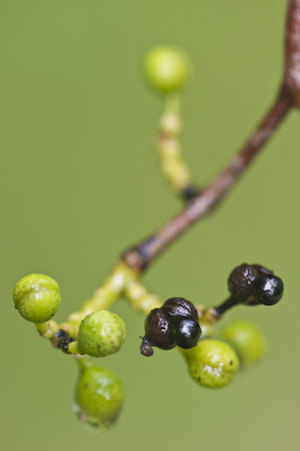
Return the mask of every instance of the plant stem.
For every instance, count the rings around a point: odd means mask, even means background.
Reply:
[[[300,0],[287,0],[287,11],[285,49],[285,61],[283,82],[278,95],[273,104],[250,138],[225,169],[211,182],[196,195],[194,187],[192,192],[182,193],[186,199],[194,197],[181,212],[154,233],[141,242],[128,249],[123,255],[123,260],[117,264],[102,287],[95,291],[94,295],[84,303],[80,310],[71,314],[66,322],[58,326],[53,322],[53,328],[38,325],[39,332],[47,338],[51,338],[55,329],[59,326],[60,331],[76,337],[80,323],[86,315],[100,309],[108,309],[115,300],[123,294],[127,297],[136,310],[147,314],[153,308],[159,304],[159,299],[148,293],[138,281],[139,275],[147,268],[150,263],[164,251],[195,223],[212,211],[229,192],[276,130],[292,107],[300,107]],[[217,321],[222,312],[215,308],[203,309],[203,319],[209,319],[213,322]],[[171,99],[173,103],[167,105],[166,110],[174,112],[179,116],[178,102]],[[225,310],[232,305],[229,299],[223,306]],[[163,126],[160,138],[165,137],[166,131]],[[175,129],[176,138],[179,130]],[[162,152],[166,150],[163,145]]]
[[[283,81],[279,94],[271,108],[245,145],[221,174],[205,187],[187,206],[184,210],[172,219],[155,233],[136,245],[128,249],[123,255],[123,259],[130,268],[142,273],[152,261],[165,250],[190,227],[193,223],[207,215],[225,196],[248,167],[255,157],[274,133],[289,111],[294,106],[300,108],[300,0],[288,0],[285,38],[285,60]]]
[[[290,91],[294,99],[294,105],[300,108],[300,0],[288,0],[286,31],[285,54],[285,63],[284,84]]]
[[[210,183],[188,204],[185,209],[168,222],[155,233],[138,244],[127,250],[123,256],[124,261],[132,268],[140,272],[144,271],[151,262],[166,249],[172,243],[184,233],[188,230],[191,225],[208,214],[223,199],[247,168],[262,148],[265,143],[269,140],[292,106],[292,98],[287,89],[282,88],[277,98],[265,117],[246,144],[225,169]]]

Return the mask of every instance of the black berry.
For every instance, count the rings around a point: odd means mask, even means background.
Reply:
[[[172,335],[176,345],[184,349],[189,349],[196,346],[198,342],[202,332],[198,322],[190,318],[184,317],[174,317],[171,322],[171,329]]]
[[[192,319],[198,322],[198,314],[196,309],[193,303],[183,298],[177,297],[168,299],[161,308],[165,315],[171,319],[173,317],[187,317]]]
[[[270,306],[275,304],[279,302],[282,297],[284,289],[283,281],[278,277],[270,274],[268,275],[262,275],[256,279],[253,285],[253,296],[255,300],[262,304]]]
[[[253,264],[252,267],[256,269],[258,273],[258,275],[269,274],[273,275],[274,273],[273,271],[266,268],[262,266],[257,264]]]
[[[175,344],[171,334],[170,322],[163,312],[161,308],[157,308],[152,310],[148,316],[145,321],[145,336],[149,344],[164,350],[168,350],[174,348]]]
[[[237,303],[244,303],[251,298],[252,294],[252,288],[254,280],[258,277],[258,272],[256,268],[252,265],[246,264],[242,264],[234,269],[231,273],[228,280],[228,287],[231,294]]]

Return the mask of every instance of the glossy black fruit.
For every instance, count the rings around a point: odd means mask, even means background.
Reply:
[[[172,335],[176,345],[184,349],[189,349],[197,345],[202,332],[198,322],[190,318],[184,317],[174,317],[171,322],[171,329]]]
[[[170,321],[165,315],[161,308],[156,308],[150,312],[145,321],[145,335],[148,341],[151,345],[159,348],[165,350],[171,349],[175,347],[175,343],[171,333]]]
[[[234,269],[231,273],[228,280],[228,287],[231,294],[237,303],[244,303],[251,298],[252,294],[252,289],[253,283],[257,277],[258,273],[257,269],[253,267],[253,265],[246,264],[242,264]]]
[[[257,264],[253,264],[251,265],[256,271],[257,269],[258,275],[268,274],[272,274],[273,276],[274,272],[273,271],[266,268],[261,265]]]
[[[198,314],[196,309],[193,303],[183,298],[178,297],[174,297],[167,300],[163,305],[161,309],[167,317],[171,320],[172,317],[187,317],[192,319],[196,321],[198,320]]]
[[[256,279],[253,285],[253,296],[255,300],[262,304],[270,306],[275,304],[279,302],[282,297],[284,289],[283,281],[278,277],[270,274],[268,275],[262,275]]]

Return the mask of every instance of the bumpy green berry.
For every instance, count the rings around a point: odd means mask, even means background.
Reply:
[[[238,355],[241,363],[244,366],[251,366],[260,360],[265,355],[266,345],[265,338],[257,326],[250,322],[246,321],[236,321],[225,328],[221,335],[223,339],[227,341],[234,348]]]
[[[59,286],[55,280],[45,275],[37,274],[31,274],[21,279],[15,286],[13,294],[13,298],[15,305],[22,317],[29,321],[36,323],[42,323],[51,319],[57,311],[60,305],[61,301]]]
[[[182,51],[176,48],[168,47],[156,47],[149,52],[146,58],[145,65],[146,76],[151,85],[164,92],[180,90],[184,86],[190,75],[191,67],[190,62],[186,54]]]
[[[95,357],[103,357],[117,352],[121,349],[126,337],[126,327],[124,322],[117,314],[104,310],[102,310],[86,316],[80,326],[78,334],[78,348],[80,353],[89,355]]]
[[[201,339],[196,347],[184,352],[185,355],[188,361],[189,370],[192,377],[201,385],[212,388],[219,388],[227,385],[234,379],[239,363],[238,358],[235,352],[227,343],[214,339]]]
[[[90,367],[85,368],[81,371],[75,395],[75,402],[74,409],[80,419],[83,423],[96,428],[107,428],[117,420],[121,412],[124,395],[123,385],[119,378],[114,374],[106,369],[100,368],[94,365]]]

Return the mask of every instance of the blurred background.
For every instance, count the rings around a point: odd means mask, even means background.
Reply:
[[[122,419],[108,432],[90,434],[80,425],[71,408],[77,369],[72,359],[53,349],[13,308],[12,289],[22,276],[35,272],[50,275],[60,283],[63,301],[55,320],[61,321],[99,286],[122,250],[148,234],[181,209],[181,205],[158,170],[158,159],[154,144],[161,101],[145,84],[141,69],[144,54],[155,45],[176,45],[186,50],[194,63],[194,76],[186,92],[184,110],[185,126],[183,140],[185,156],[199,185],[209,181],[228,161],[250,133],[273,99],[282,74],[285,0],[229,0],[216,2],[156,0],[150,2],[113,0],[108,2],[90,0],[14,1],[2,0],[0,5],[1,177],[1,345],[2,363],[0,400],[2,449],[9,450],[117,450],[189,449],[226,450],[298,450],[300,445],[299,428],[299,237],[300,141],[299,112],[292,113],[237,187],[214,215],[198,224],[155,263],[143,279],[148,289],[166,299],[172,296],[183,296],[195,302],[211,305],[220,302],[227,294],[226,280],[232,268],[243,262],[260,263],[275,270],[285,283],[285,297],[275,308],[240,308],[227,314],[224,324],[239,318],[255,320],[265,333],[270,347],[265,360],[226,388],[214,391],[199,387],[188,375],[185,363],[177,352],[156,351],[153,358],[145,359],[138,353],[144,318],[131,310],[123,299],[113,308],[127,323],[128,337],[123,351],[100,362],[123,378],[127,394]]]

